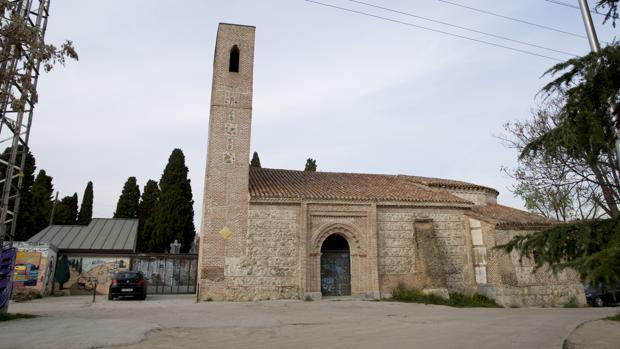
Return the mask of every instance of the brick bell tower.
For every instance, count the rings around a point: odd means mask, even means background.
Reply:
[[[248,191],[251,123],[252,106],[255,27],[221,23],[218,28],[213,73],[204,196],[199,253],[199,267],[198,272],[199,300],[227,300],[227,265],[236,264],[240,257],[245,256],[248,221],[249,197]]]

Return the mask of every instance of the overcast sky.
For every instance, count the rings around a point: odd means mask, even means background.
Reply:
[[[39,167],[53,176],[55,189],[63,196],[77,192],[80,198],[89,179],[94,183],[94,217],[111,217],[125,180],[135,175],[142,190],[148,178],[158,180],[173,148],[183,149],[189,169],[195,203],[196,228],[200,227],[214,46],[219,21],[257,26],[251,151],[258,151],[264,168],[302,169],[308,156],[316,159],[320,171],[405,174],[456,179],[494,187],[500,191],[499,203],[522,209],[522,203],[507,190],[514,182],[500,171],[501,166],[515,166],[517,154],[496,139],[506,121],[526,119],[536,104],[536,93],[547,80],[540,75],[556,62],[551,60],[297,0],[249,0],[203,1],[111,0],[105,1],[53,0],[46,39],[55,44],[72,39],[81,59],[39,77],[39,99],[32,128],[31,147]],[[365,0],[381,6],[580,55],[589,52],[588,40],[482,14],[436,0],[396,1]],[[542,0],[450,0],[457,3],[585,35],[579,11]],[[317,0],[322,2],[564,59],[570,56],[514,43],[368,7],[345,0]],[[611,41],[618,31],[602,23],[602,17],[594,16],[601,40]]]

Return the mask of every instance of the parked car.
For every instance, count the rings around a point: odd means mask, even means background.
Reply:
[[[600,283],[597,287],[593,287],[589,285],[585,285],[585,293],[588,304],[599,307],[610,305],[620,304],[620,285],[613,287],[609,287]]]
[[[134,297],[143,300],[147,298],[147,289],[144,276],[141,271],[123,271],[121,272],[117,272],[113,277],[109,288],[108,299],[112,300],[117,297]]]

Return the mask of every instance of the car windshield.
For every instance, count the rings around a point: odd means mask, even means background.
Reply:
[[[116,276],[117,279],[127,279],[138,278],[139,274],[134,272],[124,272],[120,273],[117,273]]]

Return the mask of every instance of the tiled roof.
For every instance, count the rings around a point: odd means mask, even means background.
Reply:
[[[499,192],[495,189],[488,187],[466,182],[454,180],[437,178],[416,176],[405,176],[418,183],[432,187],[444,188],[449,189],[469,189],[490,191],[498,194]]]
[[[63,250],[97,252],[98,251],[133,252],[136,244],[138,223],[138,219],[113,219],[93,218],[90,224],[86,226],[72,225],[55,225],[49,226],[28,240],[30,242],[39,242],[50,243]]]
[[[328,200],[372,200],[469,204],[469,201],[459,198],[443,190],[436,190],[420,184],[419,177],[409,177],[411,176],[320,172],[257,168],[251,167],[249,189],[252,198],[301,199]]]
[[[489,204],[485,206],[479,206],[471,207],[474,215],[484,220],[488,220],[500,227],[508,228],[513,227],[535,227],[548,226],[559,223],[558,221],[549,219],[545,217],[532,213],[497,204]]]

